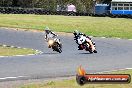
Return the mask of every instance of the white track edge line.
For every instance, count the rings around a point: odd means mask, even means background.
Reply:
[[[107,72],[105,73],[110,72],[118,71],[127,70],[132,70],[132,68],[121,68],[123,69],[118,69],[105,71],[95,72],[96,73],[104,73]]]
[[[17,77],[13,76],[15,77],[6,77],[0,78],[0,80],[12,79],[23,78],[28,77],[26,76],[15,76]]]

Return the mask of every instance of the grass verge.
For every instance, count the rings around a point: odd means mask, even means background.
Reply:
[[[71,79],[67,80],[64,80],[52,81],[45,83],[35,84],[31,84],[20,87],[21,88],[132,88],[132,82],[129,84],[89,84],[82,86],[78,85],[75,80],[76,79]],[[111,72],[111,74],[119,74],[117,73],[122,74],[128,74],[132,75],[132,70],[122,70],[124,71],[119,71]]]
[[[30,49],[20,49],[16,48],[4,47],[0,46],[0,56],[8,56],[21,55],[34,54],[35,54],[35,51]]]
[[[76,29],[80,30],[80,31],[93,36],[98,36],[113,37],[128,38],[132,38],[132,19],[120,18],[115,18],[103,17],[99,17],[81,16],[70,16],[46,15],[38,15],[20,14],[0,14],[0,27],[4,27],[21,28],[28,29],[43,30],[45,26],[49,26],[53,31],[66,32],[72,32]]]

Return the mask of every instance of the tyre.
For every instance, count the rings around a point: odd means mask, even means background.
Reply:
[[[55,52],[56,51],[60,53],[62,52],[62,48],[61,47],[58,43],[55,43],[53,48]]]
[[[89,52],[92,53],[93,53],[92,49],[89,49]]]
[[[95,53],[97,53],[97,50],[92,51]]]
[[[62,51],[60,47],[58,47],[58,52],[61,53]]]

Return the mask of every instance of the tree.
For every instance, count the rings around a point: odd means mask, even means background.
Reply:
[[[93,7],[93,0],[81,0],[84,5],[86,9],[86,12],[91,12],[91,10]]]
[[[0,6],[3,7],[8,7],[12,5],[12,0],[0,0]]]
[[[57,4],[64,6],[65,5],[66,7],[66,5],[71,3],[75,5],[77,10],[77,11],[82,12],[86,11],[84,12],[89,12],[93,6],[93,0],[0,0],[0,6],[6,7],[8,6],[17,7],[30,8],[34,7],[35,8],[43,8],[47,10],[54,11],[56,11]],[[112,0],[98,0],[100,1],[104,1],[107,2]]]
[[[32,0],[18,0],[18,5],[21,7],[27,8],[32,7]]]
[[[19,0],[12,0],[12,6],[14,7],[18,7],[19,5],[18,4]]]

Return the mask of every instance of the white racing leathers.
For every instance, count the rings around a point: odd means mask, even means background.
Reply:
[[[50,39],[52,39],[56,37],[57,35],[55,33],[51,33],[50,31],[50,33],[45,35],[45,39],[48,41]]]

